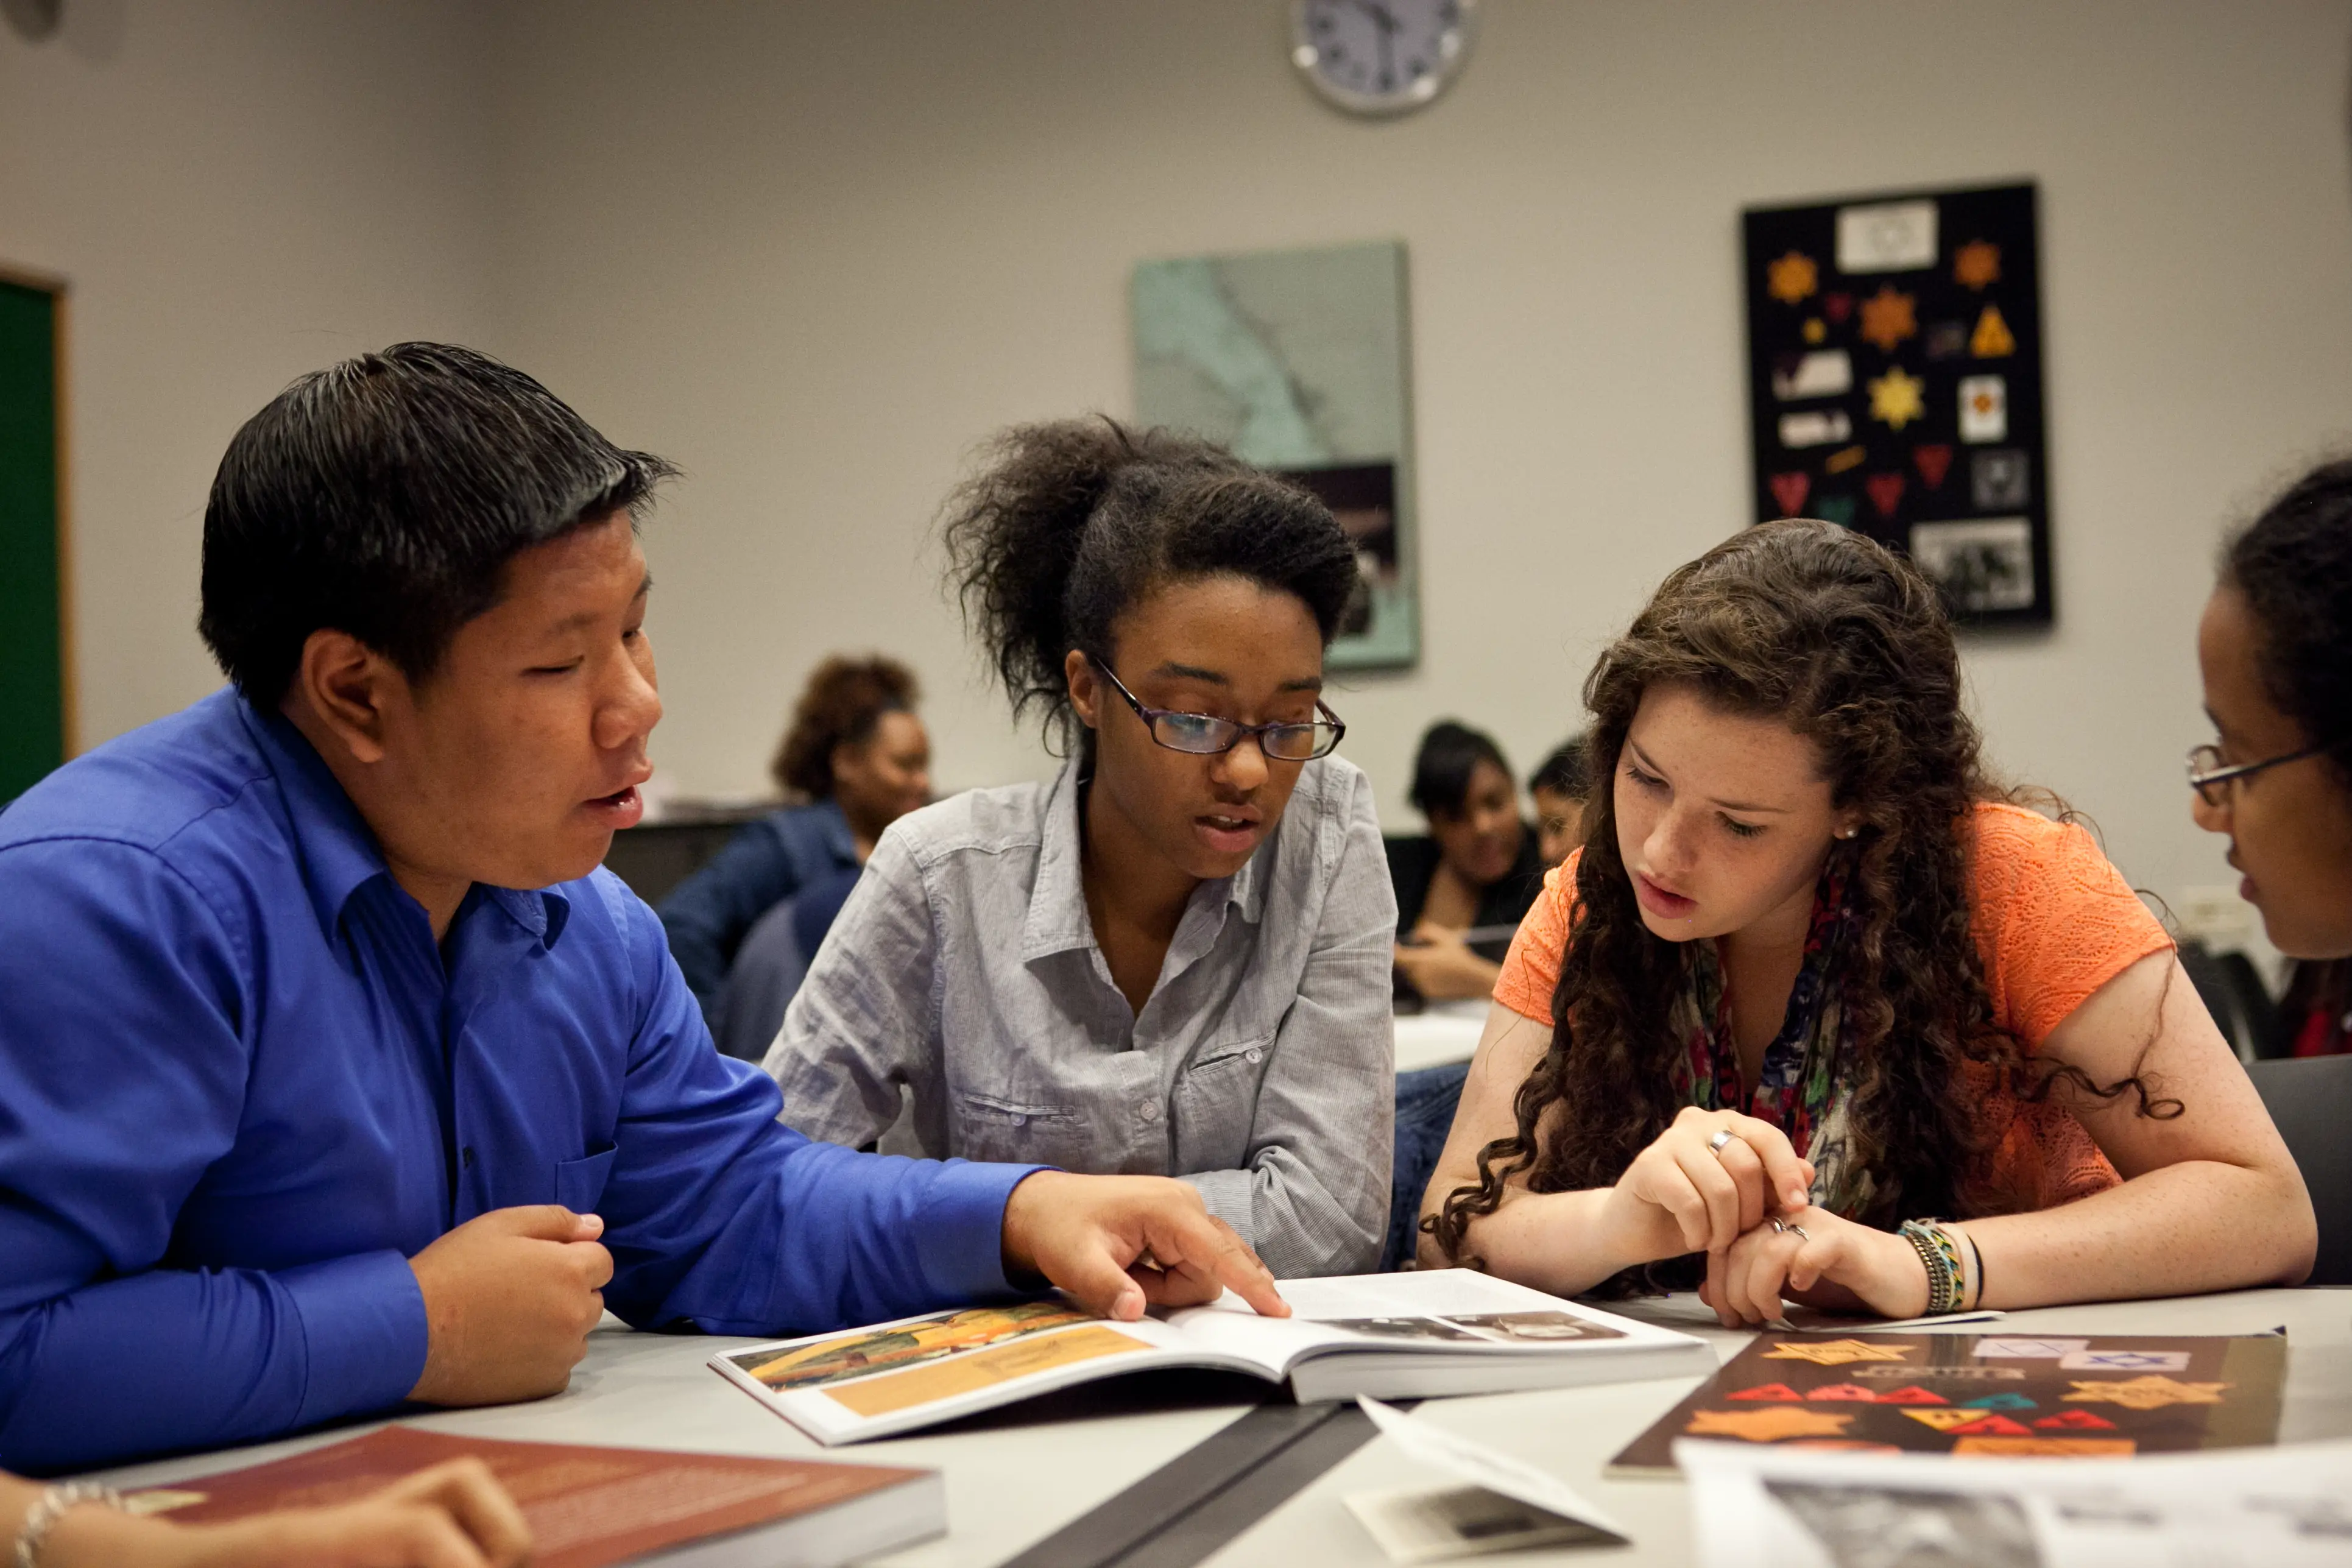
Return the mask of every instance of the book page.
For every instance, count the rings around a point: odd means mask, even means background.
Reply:
[[[2260,1450],[2053,1463],[2019,1458],[1951,1459],[1682,1440],[1673,1455],[1689,1479],[1700,1562],[1707,1568],[1811,1568],[1900,1562],[1997,1564],[2004,1568],[2108,1568],[2116,1563],[2198,1563],[2202,1568],[2318,1568],[2352,1556],[2352,1445],[2343,1442]]]
[[[1569,1345],[1625,1340],[1647,1332],[1639,1326],[1473,1270],[1452,1269],[1286,1280],[1280,1287],[1295,1315],[1291,1320],[1258,1319],[1231,1292],[1214,1304],[1170,1314],[1170,1326],[1182,1331],[1187,1342],[1213,1345],[1288,1367],[1307,1353],[1340,1350],[1509,1353],[1556,1352]]]
[[[1233,1365],[1273,1379],[1280,1370],[1192,1342],[1170,1325],[1149,1318],[1131,1323],[1105,1321],[1059,1300],[942,1311],[863,1329],[751,1347],[713,1357],[711,1365],[823,1442],[852,1441],[919,1427],[1064,1386],[1150,1365]]]

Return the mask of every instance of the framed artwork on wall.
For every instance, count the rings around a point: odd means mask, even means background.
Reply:
[[[1748,209],[1743,216],[1756,520],[1810,515],[1853,528],[1908,554],[1940,585],[1963,625],[2046,626],[2053,618],[2036,186],[2026,184],[1889,194],[1801,206]]]
[[[1325,248],[1144,261],[1134,268],[1130,294],[1137,421],[1189,431],[1217,442],[1248,461],[1281,472],[1320,496],[1356,543],[1364,581],[1328,658],[1332,668],[1409,668],[1418,658],[1417,545],[1410,417],[1405,256],[1402,243],[1376,243]]]

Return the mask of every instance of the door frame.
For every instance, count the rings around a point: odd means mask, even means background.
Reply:
[[[56,507],[61,727],[64,759],[70,761],[80,750],[71,490],[68,353],[70,289],[65,277],[0,259],[0,281],[49,295],[52,303],[53,376],[56,435]]]

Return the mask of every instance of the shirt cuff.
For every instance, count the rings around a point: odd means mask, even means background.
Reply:
[[[1030,1174],[1055,1167],[970,1162],[953,1158],[941,1163],[923,1203],[928,1241],[919,1258],[928,1289],[941,1299],[955,1300],[1019,1294],[1003,1269],[1003,1238],[1004,1210],[1013,1189]]]
[[[385,1249],[273,1272],[272,1279],[292,1300],[302,1325],[307,1371],[297,1426],[387,1408],[404,1400],[423,1373],[429,1346],[429,1327],[418,1282],[405,1257]]]
[[[1228,1226],[1254,1248],[1257,1247],[1254,1207],[1255,1171],[1244,1169],[1192,1173],[1176,1178],[1194,1186],[1210,1214]]]

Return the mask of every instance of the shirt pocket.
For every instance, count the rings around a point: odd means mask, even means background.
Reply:
[[[952,1154],[974,1161],[1052,1164],[1085,1173],[1092,1167],[1083,1116],[1076,1108],[1066,1105],[1028,1103],[956,1089],[952,1093],[955,1124]]]
[[[577,1214],[593,1213],[606,1185],[617,1150],[610,1146],[580,1158],[558,1163],[555,1166],[555,1202]]]
[[[1171,1110],[1174,1121],[1176,1168],[1180,1174],[1244,1167],[1256,1119],[1256,1103],[1267,1060],[1275,1047],[1274,1031],[1203,1046],[1180,1074],[1174,1091]]]

